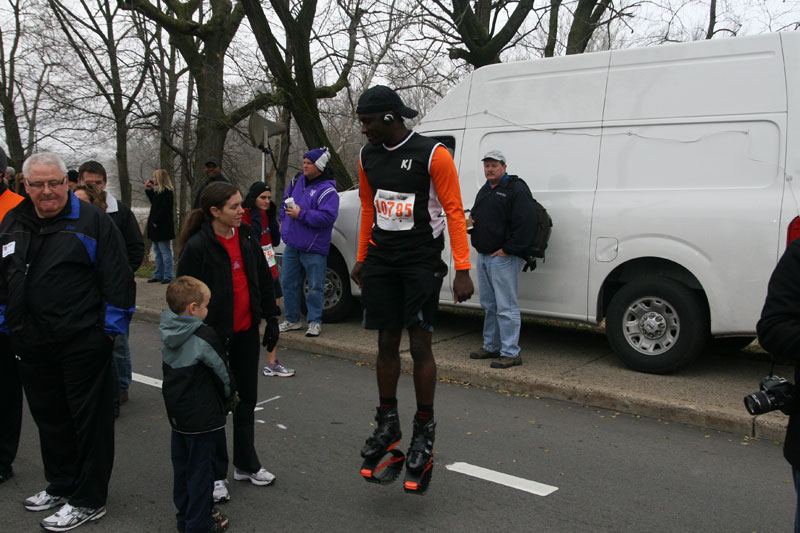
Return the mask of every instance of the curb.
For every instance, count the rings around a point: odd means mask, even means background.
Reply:
[[[562,380],[538,377],[501,376],[449,361],[437,361],[437,373],[440,380],[454,381],[466,384],[491,388],[499,392],[528,395],[578,403],[584,405],[685,424],[705,429],[720,431],[754,438],[784,441],[787,420],[779,415],[769,414],[756,417],[748,415],[743,409],[709,409],[686,402],[671,401],[623,391],[615,388],[568,383]],[[350,344],[325,337],[309,338],[299,333],[291,334],[292,348],[316,354],[335,357],[371,365],[375,363],[376,351],[374,346],[367,347]],[[159,323],[161,310],[138,306],[134,315],[137,320]],[[401,354],[401,370],[410,371],[413,367],[413,361],[406,351]]]

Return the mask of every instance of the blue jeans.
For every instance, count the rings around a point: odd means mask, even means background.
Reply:
[[[114,360],[119,378],[119,383],[120,393],[126,392],[129,388],[132,378],[131,352],[129,347],[128,334],[119,334],[114,339],[113,352]]]
[[[302,291],[304,276],[308,279],[309,291],[306,296],[307,316],[307,322],[313,322],[322,323],[322,313],[327,260],[327,256],[310,252],[304,252],[287,245],[283,253],[281,274],[285,316],[287,321],[296,322],[300,321],[301,309]]]
[[[153,276],[154,279],[165,280],[170,280],[174,279],[174,267],[173,256],[171,248],[171,241],[167,240],[163,241],[153,241],[152,243],[155,257],[155,270]]]
[[[518,256],[494,257],[488,254],[478,254],[478,275],[480,298],[480,303],[486,313],[483,331],[483,349],[490,352],[498,352],[505,357],[516,357],[520,354],[519,339],[521,321],[518,300],[518,276],[524,264],[524,260]]]

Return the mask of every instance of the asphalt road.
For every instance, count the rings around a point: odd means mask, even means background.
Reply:
[[[263,465],[278,477],[273,486],[261,487],[231,480],[232,501],[221,506],[231,519],[231,531],[351,531],[355,530],[416,531],[468,529],[474,531],[672,531],[769,532],[790,531],[795,508],[791,474],[777,443],[540,398],[509,395],[458,383],[440,383],[436,392],[437,452],[432,485],[424,497],[405,494],[400,481],[387,487],[368,484],[361,479],[359,450],[371,429],[377,393],[373,368],[349,361],[291,350],[280,350],[279,358],[299,372],[293,379],[261,378],[256,433],[257,445]],[[78,529],[89,532],[175,531],[168,427],[159,388],[136,381],[117,425],[116,458],[106,518]],[[45,487],[35,426],[26,411],[15,479],[0,485],[0,531],[36,531],[45,513],[26,512],[20,501]],[[161,379],[159,337],[155,324],[135,321],[131,338],[135,374]],[[447,469],[463,463],[558,488],[545,497]],[[408,439],[414,407],[412,378],[403,374],[400,387],[401,420]]]

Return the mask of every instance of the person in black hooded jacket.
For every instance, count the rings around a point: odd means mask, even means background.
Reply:
[[[794,393],[796,399],[799,391],[796,386],[800,381],[800,368],[797,364],[800,359],[800,238],[790,243],[777,265],[769,282],[767,295],[757,329],[759,341],[762,347],[774,355],[795,362],[794,382],[795,386]],[[798,499],[795,520],[795,532],[800,532],[800,411],[796,407],[790,414],[783,451],[785,457],[792,467],[794,483]]]

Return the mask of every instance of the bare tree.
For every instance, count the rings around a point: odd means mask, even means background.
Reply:
[[[341,59],[335,81],[329,85],[319,84],[314,75],[316,69],[321,67],[312,60],[311,43],[319,37],[313,30],[318,0],[306,0],[292,7],[287,0],[271,0],[270,3],[286,35],[286,56],[282,53],[268,20],[258,0],[241,0],[260,49],[268,66],[278,93],[283,95],[281,103],[292,113],[308,147],[331,145],[321,120],[317,101],[321,98],[332,98],[348,84],[348,77],[353,65],[357,40],[357,29],[363,12],[357,0],[354,4],[345,4],[343,0],[338,3],[348,22],[346,27],[347,45],[346,53],[329,56],[325,59]],[[352,180],[337,153],[332,149],[331,165],[340,189],[350,188]]]
[[[231,128],[256,110],[280,103],[280,99],[272,94],[260,93],[244,104],[228,112],[224,108],[224,87],[223,78],[226,52],[238,30],[244,15],[243,5],[238,1],[234,4],[227,0],[209,0],[210,14],[206,19],[204,11],[205,4],[199,0],[180,2],[176,0],[165,0],[163,4],[155,5],[148,0],[122,0],[119,5],[124,9],[136,10],[169,33],[171,42],[180,53],[191,74],[197,89],[196,147],[194,167],[195,175],[202,175],[203,158],[213,156],[222,159],[226,137]],[[193,178],[191,186],[197,186]]]
[[[0,26],[0,98],[0,105],[10,164],[21,170],[23,161],[32,151],[37,142],[47,137],[49,133],[40,130],[40,114],[45,110],[44,93],[50,84],[50,77],[53,65],[43,53],[41,43],[35,38],[30,38],[24,41],[24,37],[31,34],[30,29],[37,28],[33,18],[26,15],[30,6],[23,0],[8,0],[9,23],[2,26],[11,26],[11,31],[6,34]]]
[[[131,20],[125,20],[116,4],[112,6],[109,0],[83,0],[67,3],[62,0],[47,0],[64,38],[75,54],[94,88],[93,94],[100,96],[105,101],[115,130],[116,162],[122,200],[129,204],[131,200],[131,186],[127,157],[127,146],[130,127],[129,121],[136,101],[147,78],[147,60],[126,45],[136,41]]]
[[[420,0],[418,5],[426,14],[425,23],[452,45],[449,51],[450,59],[463,60],[476,68],[490,64],[499,63],[501,52],[516,42],[520,37],[519,32],[528,16],[533,10],[534,0],[451,0],[447,3],[443,0],[434,0],[430,2]],[[505,19],[505,23],[499,27],[500,21]]]

